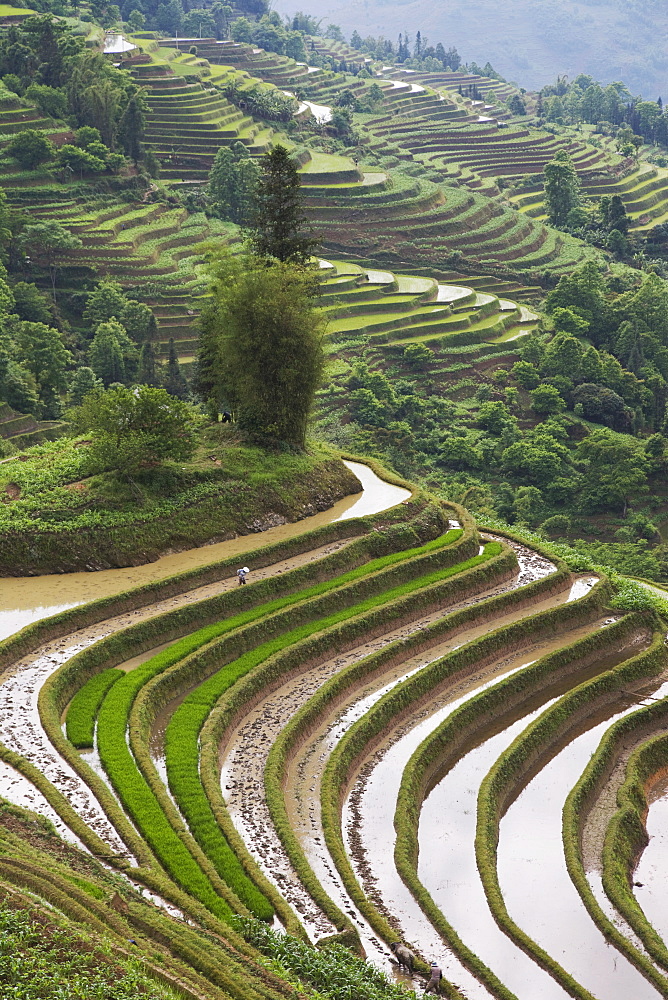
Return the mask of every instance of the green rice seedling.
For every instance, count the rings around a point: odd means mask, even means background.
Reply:
[[[66,719],[66,731],[68,739],[79,749],[90,748],[94,746],[94,736],[95,722],[100,707],[109,689],[123,676],[123,672],[112,667],[92,677],[77,693],[72,700],[68,709]]]
[[[363,616],[372,610],[478,565],[502,551],[500,543],[490,543],[482,554],[454,566],[434,571],[316,621],[305,624],[258,646],[222,668],[188,696],[175,712],[166,730],[165,743],[166,764],[170,788],[195,837],[224,880],[250,905],[242,880],[247,877],[217,823],[199,776],[199,735],[204,722],[219,699],[241,678],[271,657],[308,638],[356,617]]]
[[[175,880],[218,914],[222,902],[168,821],[140,772],[128,748],[125,736],[128,718],[135,697],[147,681],[214,639],[289,606],[356,582],[364,577],[415,557],[428,557],[460,538],[464,530],[456,528],[422,546],[383,556],[336,578],[270,602],[199,630],[169,647],[126,675],[107,694],[99,714],[98,747],[103,765],[124,805],[155,853]],[[269,904],[245,875],[225,841],[224,859],[219,862],[221,876],[253,911],[270,919]],[[303,627],[305,635],[328,625],[316,622]],[[242,672],[247,672],[255,663],[243,661]],[[341,613],[347,618],[353,614],[352,608]],[[371,600],[382,604],[383,594]],[[430,582],[432,574],[421,579]],[[414,581],[409,588],[417,585],[420,581]],[[230,684],[238,678],[231,676]]]
[[[207,877],[169,822],[140,772],[126,742],[126,723],[135,693],[131,686],[118,682],[106,696],[99,714],[98,733],[98,748],[103,765],[125,808],[139,829],[148,844],[174,881],[202,903],[222,921],[229,923],[233,911],[229,904],[218,895]],[[134,677],[137,672],[127,676]]]

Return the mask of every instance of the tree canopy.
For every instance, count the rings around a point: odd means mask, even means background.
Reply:
[[[323,370],[322,338],[325,324],[322,313],[315,307],[312,298],[316,276],[311,272],[290,262],[276,262],[268,267],[264,258],[252,257],[240,260],[221,255],[211,263],[214,296],[202,314],[202,333],[199,356],[198,392],[217,407],[237,411],[239,426],[257,441],[281,441],[298,448],[304,448],[308,420]]]

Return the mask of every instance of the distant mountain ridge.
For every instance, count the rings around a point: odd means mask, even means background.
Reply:
[[[652,99],[668,97],[668,49],[664,43],[668,29],[668,4],[663,0],[507,0],[504,5],[495,0],[458,0],[438,5],[426,0],[273,0],[273,8],[282,14],[293,14],[297,8],[322,19],[323,29],[331,22],[339,25],[348,39],[355,28],[363,35],[383,35],[395,42],[399,32],[407,31],[413,39],[417,30],[433,44],[455,45],[464,60],[482,65],[489,60],[501,75],[529,89],[539,88],[564,73],[571,78],[584,71],[604,83],[622,79],[631,91]]]

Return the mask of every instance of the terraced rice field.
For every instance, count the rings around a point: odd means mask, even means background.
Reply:
[[[647,896],[631,891],[636,854],[643,849],[643,791],[665,772],[668,743],[662,731],[668,706],[666,626],[656,614],[615,611],[610,582],[597,575],[571,573],[563,563],[509,536],[480,531],[465,510],[381,481],[367,468],[363,495],[310,522],[270,530],[269,535],[198,551],[198,568],[171,577],[169,564],[133,569],[135,588],[121,593],[122,576],[109,576],[90,605],[84,581],[69,586],[69,609],[47,618],[56,594],[55,583],[39,578],[6,618],[0,653],[0,779],[5,796],[43,811],[71,843],[97,856],[127,880],[123,906],[62,892],[56,876],[4,853],[0,869],[3,893],[29,889],[82,924],[140,938],[136,947],[175,947],[190,971],[180,973],[189,997],[285,996],[292,989],[256,964],[256,953],[240,937],[234,914],[251,914],[317,940],[334,934],[361,947],[374,965],[396,975],[389,944],[401,937],[418,955],[414,988],[433,957],[441,963],[452,998],[646,1000],[668,995],[661,922]],[[656,893],[664,853],[655,847],[646,879]],[[236,587],[234,569],[241,557],[252,566],[249,586]],[[197,925],[207,928],[218,957],[204,956]],[[413,281],[414,294],[427,293],[426,282]],[[141,906],[133,885],[148,894]]]

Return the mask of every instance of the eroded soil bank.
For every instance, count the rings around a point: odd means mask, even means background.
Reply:
[[[11,521],[0,537],[0,572],[5,576],[16,576],[103,570],[116,567],[138,566],[155,560],[164,554],[263,531],[271,527],[299,521],[319,511],[328,511],[335,502],[360,491],[358,478],[340,459],[322,455],[291,457],[282,463],[260,451],[257,457],[266,464],[249,475],[244,475],[244,467],[221,470],[205,483],[203,493],[183,486],[170,495],[159,490],[147,496],[140,492],[139,499],[124,498],[115,502],[120,505],[120,518],[114,504],[103,498],[83,502],[83,510],[96,509],[102,521],[96,526],[77,525],[76,519],[63,524],[36,520],[33,528],[26,528],[22,521],[11,531]]]

